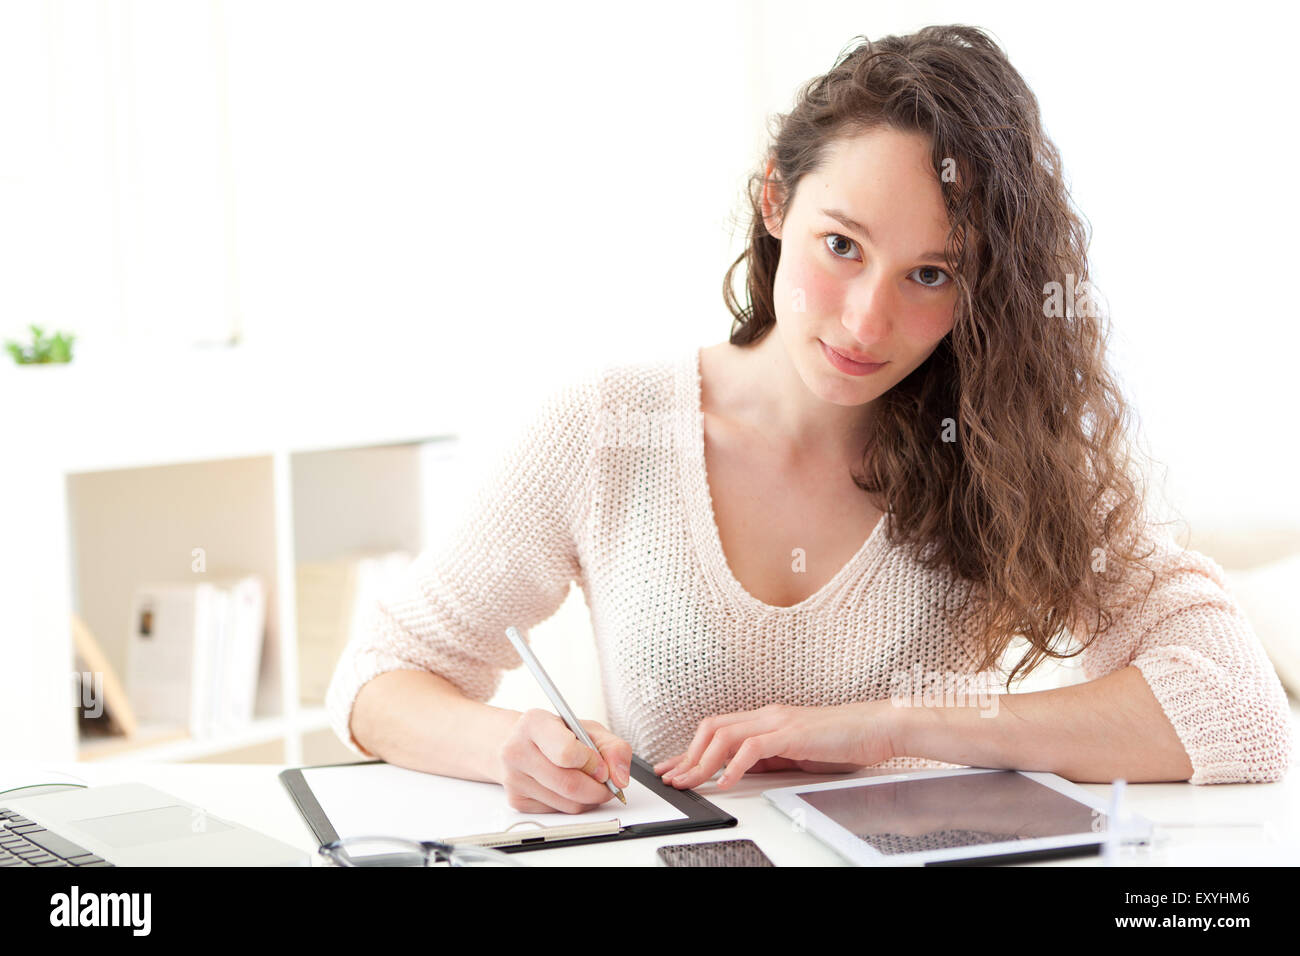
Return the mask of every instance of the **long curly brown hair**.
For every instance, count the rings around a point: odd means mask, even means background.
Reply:
[[[968,584],[960,611],[974,597],[982,611],[976,623],[981,671],[997,663],[1017,635],[1031,646],[1007,678],[1007,688],[1023,668],[1025,676],[1047,657],[1072,657],[1111,627],[1105,585],[1128,581],[1131,568],[1147,568],[1149,594],[1157,576],[1144,563],[1142,525],[1147,520],[1142,472],[1133,468],[1138,452],[1129,439],[1132,414],[1104,360],[1108,329],[1095,295],[1074,309],[1069,292],[1088,289],[1088,227],[1072,207],[1057,148],[1043,131],[1037,99],[995,42],[979,28],[948,24],[875,41],[859,36],[829,72],[804,84],[790,113],[776,115],[771,145],[748,184],[749,243],[724,278],[724,298],[734,320],[729,342],[740,347],[759,341],[777,322],[772,290],[782,244],[766,230],[760,204],[767,176],[781,186],[776,221],[784,221],[801,178],[821,164],[834,140],[881,127],[928,134],[950,224],[946,250],[958,292],[953,328],[923,364],[878,399],[857,485],[888,509],[890,541],[907,547],[928,568],[944,567]],[[747,302],[737,301],[732,275],[745,266]],[[1068,633],[1083,644],[1071,654],[1059,650]]]

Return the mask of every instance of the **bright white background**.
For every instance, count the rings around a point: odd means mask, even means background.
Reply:
[[[740,189],[761,148],[765,116],[788,107],[797,85],[828,68],[852,36],[906,32],[930,22],[966,22],[990,29],[1039,97],[1048,131],[1060,146],[1077,203],[1092,224],[1095,277],[1115,322],[1114,356],[1174,504],[1191,517],[1298,518],[1289,402],[1300,320],[1286,277],[1297,254],[1294,7],[1240,2],[1210,18],[1181,5],[873,2],[656,3],[652,5],[181,0],[122,2],[8,0],[0,13],[0,337],[16,336],[32,321],[79,334],[76,363],[121,369],[120,382],[146,381],[148,363],[191,361],[197,344],[239,336],[243,347],[279,356],[287,384],[317,350],[452,358],[470,433],[517,416],[520,403],[597,362],[664,355],[724,339],[729,322],[720,297],[722,273],[740,247]],[[347,388],[362,393],[378,363],[361,363]]]

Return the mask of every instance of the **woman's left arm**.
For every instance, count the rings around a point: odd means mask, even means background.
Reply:
[[[978,706],[910,706],[891,699],[822,708],[772,707],[758,711],[718,716],[704,722],[686,754],[655,767],[656,771],[681,769],[682,778],[668,777],[676,787],[695,787],[711,777],[721,765],[727,767],[719,786],[724,789],[748,771],[798,766],[811,771],[844,771],[898,757],[918,757],[967,766],[1052,772],[1076,782],[1110,782],[1120,776],[1130,782],[1186,781],[1195,769],[1175,730],[1137,667],[1129,666],[1099,679],[1063,688],[1029,693],[988,695]],[[845,762],[841,765],[810,766],[813,761]]]
[[[1186,781],[1194,774],[1193,762],[1137,666],[1128,666],[1095,680],[1058,689],[994,696],[994,707],[900,707],[890,717],[896,756],[917,756],[970,766],[1052,772],[1073,781],[1108,783],[1119,777],[1131,782]]]
[[[819,709],[775,706],[760,711],[714,717],[702,723],[688,751],[655,767],[657,771],[683,769],[671,783],[692,788],[726,765],[723,787],[750,769],[774,769],[820,761],[868,766],[892,757],[911,757],[972,766],[1053,772],[1077,782],[1107,782],[1120,777],[1133,782],[1188,781],[1194,784],[1278,781],[1291,765],[1294,736],[1287,696],[1255,632],[1228,591],[1222,569],[1208,557],[1179,547],[1155,525],[1143,530],[1158,544],[1150,562],[1159,582],[1147,596],[1131,580],[1113,590],[1113,625],[1080,654],[1085,683],[1038,692],[991,695],[978,706],[898,706],[889,699]]]
[[[1160,525],[1142,526],[1143,543],[1155,545],[1148,561],[1158,579],[1148,596],[1144,571],[1110,589],[1113,625],[1080,654],[1085,683],[1034,693],[1000,695],[997,717],[924,707],[900,716],[896,742],[904,754],[973,765],[1043,769],[1080,782],[1105,782],[1118,777],[1137,782],[1189,780],[1193,784],[1277,781],[1286,775],[1292,759],[1293,733],[1287,696],[1257,635],[1229,591],[1223,569],[1206,555],[1179,547]]]
[[[975,765],[1047,770],[1080,782],[1105,782],[1118,777],[1133,781],[1189,781],[1193,784],[1277,781],[1287,773],[1293,755],[1292,719],[1286,694],[1257,635],[1229,590],[1223,568],[1204,554],[1178,546],[1165,526],[1143,518],[1128,528],[1130,549],[1146,555],[1144,562],[1155,575],[1154,586],[1146,570],[1106,578],[1102,588],[1111,626],[1088,644],[1079,657],[1086,683],[1041,692],[1000,695],[997,717],[925,708],[901,715],[897,745],[907,755]],[[1099,526],[1109,504],[1103,500],[1096,514]]]

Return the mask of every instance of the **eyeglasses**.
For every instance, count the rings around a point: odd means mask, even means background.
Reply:
[[[417,841],[388,837],[351,837],[334,841],[319,848],[318,852],[336,866],[395,867],[426,867],[445,861],[451,866],[526,866],[511,855],[496,849],[470,844],[451,844],[433,841]]]

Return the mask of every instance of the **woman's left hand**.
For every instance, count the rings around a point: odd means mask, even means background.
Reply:
[[[893,708],[888,700],[834,706],[812,707],[771,704],[757,710],[712,716],[703,720],[686,752],[655,765],[654,771],[675,787],[689,789],[709,780],[720,767],[727,766],[717,785],[724,789],[748,771],[763,772],[795,768],[816,773],[851,772],[896,756],[890,736]]]

